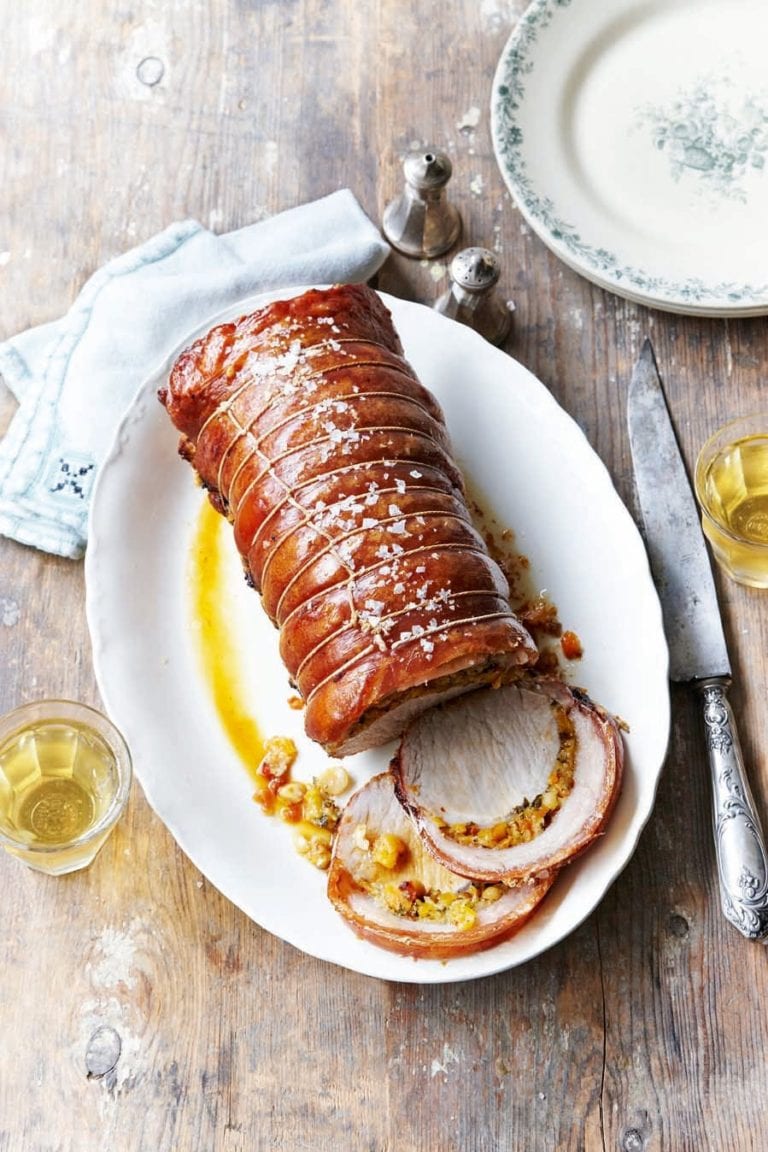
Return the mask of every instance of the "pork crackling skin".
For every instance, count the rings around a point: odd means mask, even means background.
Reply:
[[[396,738],[413,717],[431,706],[525,668],[537,659],[535,644],[510,607],[508,584],[471,520],[461,474],[453,459],[443,412],[407,362],[388,308],[371,288],[355,285],[310,290],[215,327],[179,355],[160,398],[181,436],[179,453],[192,464],[216,508],[230,520],[247,575],[279,633],[280,654],[304,701],[306,734],[335,756],[351,754]]]

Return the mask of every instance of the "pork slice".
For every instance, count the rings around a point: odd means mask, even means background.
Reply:
[[[618,723],[584,693],[555,680],[526,680],[496,688],[477,691],[419,717],[411,724],[402,739],[392,765],[399,799],[416,823],[429,851],[448,867],[469,877],[512,882],[553,872],[587,848],[603,830],[620,790],[623,766],[623,745]]]
[[[445,959],[484,950],[511,936],[523,925],[551,887],[552,878],[545,878],[515,886],[473,884],[449,869],[426,850],[417,829],[395,796],[393,777],[382,772],[357,791],[349,801],[337,831],[328,882],[328,895],[336,909],[359,936],[391,951],[416,958]],[[382,865],[379,847],[382,836],[391,858]]]

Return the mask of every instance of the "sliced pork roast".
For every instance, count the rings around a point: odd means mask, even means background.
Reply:
[[[359,936],[386,949],[416,958],[446,959],[481,951],[511,936],[524,924],[551,887],[554,878],[542,878],[515,886],[470,881],[445,867],[426,850],[417,830],[395,795],[391,773],[384,773],[373,778],[350,798],[337,830],[328,881],[328,894],[334,906]]]
[[[530,680],[479,691],[420,716],[406,731],[392,764],[398,798],[416,823],[428,849],[445,866],[468,877],[493,882],[512,882],[552,873],[589,846],[603,830],[620,790],[623,766],[623,744],[617,722],[581,692],[554,680]]]
[[[376,293],[361,284],[307,292],[216,327],[181,354],[160,397],[182,438],[179,452],[192,463],[217,509],[230,519],[249,580],[260,593],[265,610],[280,630],[280,651],[291,678],[305,700],[305,732],[333,755],[345,755],[395,739],[413,716],[425,708],[536,661],[537,648],[510,608],[508,584],[473,525],[440,406],[407,364],[388,309]]]

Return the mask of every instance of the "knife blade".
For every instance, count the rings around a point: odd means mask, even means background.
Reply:
[[[646,338],[630,382],[627,405],[628,428],[636,489],[651,569],[660,598],[669,652],[669,676],[674,681],[694,685],[700,699],[712,785],[713,822],[722,909],[727,919],[748,939],[763,940],[768,936],[768,853],[746,773],[735,718],[728,698],[731,670],[712,569],[696,504],[669,413],[651,342]]]

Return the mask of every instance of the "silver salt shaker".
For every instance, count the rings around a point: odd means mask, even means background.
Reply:
[[[460,251],[451,262],[449,270],[452,282],[451,288],[438,299],[434,306],[436,310],[473,328],[493,344],[498,345],[504,341],[510,331],[514,306],[511,302],[502,301],[494,290],[500,276],[500,265],[497,257],[491,250],[480,247],[470,247]]]
[[[408,156],[404,163],[405,188],[402,194],[388,205],[384,213],[382,225],[385,236],[393,247],[404,254],[412,257],[431,258],[446,252],[458,239],[461,232],[461,220],[458,210],[447,200],[446,187],[452,174],[452,166],[447,154],[435,149],[428,149],[423,152]]]

